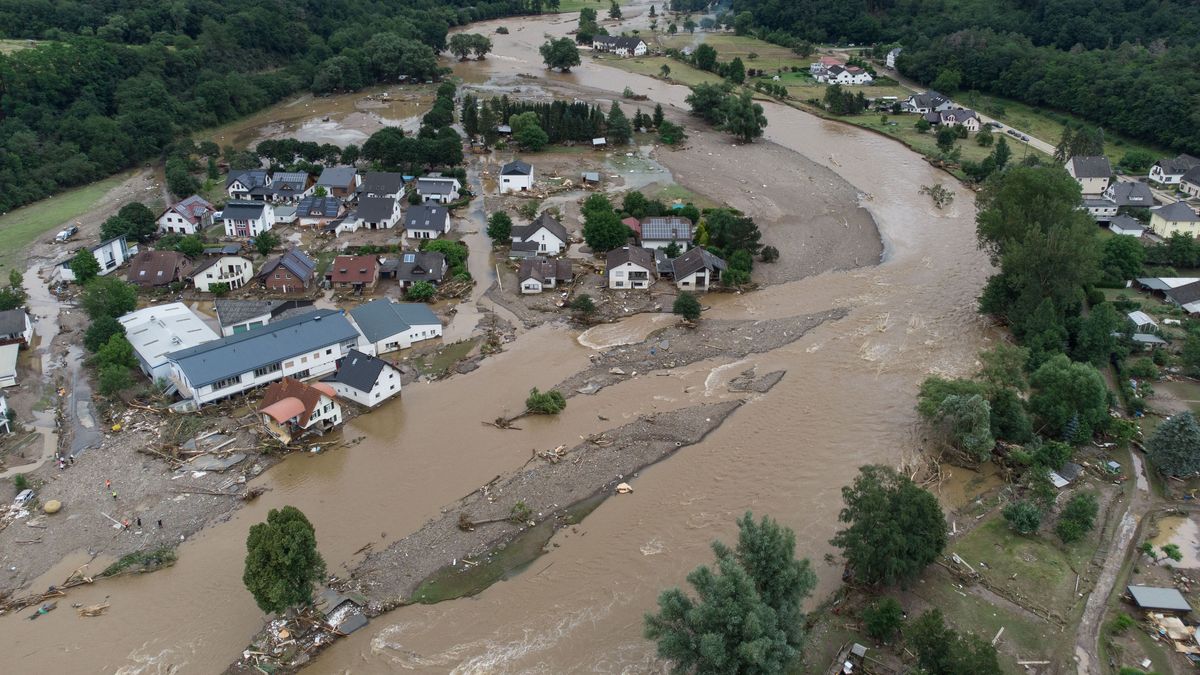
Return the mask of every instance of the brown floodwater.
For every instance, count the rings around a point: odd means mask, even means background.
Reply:
[[[235,658],[264,619],[240,583],[245,534],[271,508],[294,503],[311,518],[331,572],[340,573],[366,542],[384,546],[439,514],[437,509],[524,462],[532,449],[548,449],[647,413],[729,398],[723,385],[746,367],[789,372],[769,394],[754,396],[714,434],[631,480],[636,492],[607,500],[579,526],[556,534],[547,553],[524,572],[469,599],[404,608],[383,616],[320,656],[313,672],[640,672],[661,670],[641,632],[642,617],[664,587],[682,583],[688,570],[711,560],[710,541],[735,536],[734,519],[746,510],[773,516],[796,531],[800,554],[811,558],[820,577],[819,596],[834,588],[840,570],[823,562],[841,503],[839,490],[865,462],[895,463],[921,444],[913,410],[917,383],[931,372],[958,374],[971,370],[988,329],[973,308],[989,268],[975,248],[972,195],[907,149],[885,138],[774,104],[765,104],[770,124],[765,137],[832,169],[865,194],[885,242],[885,260],[876,267],[825,274],[747,294],[708,296],[713,317],[770,318],[849,306],[850,314],[781,349],[736,361],[714,359],[659,375],[640,376],[589,397],[575,397],[559,419],[525,419],[522,432],[497,431],[478,422],[520,409],[529,386],[548,387],[588,365],[589,346],[635,341],[661,324],[655,317],[634,317],[627,326],[594,330],[580,342],[578,331],[548,325],[531,330],[468,376],[407,387],[402,398],[352,422],[345,436],[366,441],[324,454],[291,457],[255,482],[271,489],[259,500],[181,545],[177,566],[145,577],[124,578],[72,592],[68,602],[94,603],[109,595],[112,607],[104,618],[82,619],[65,607],[34,622],[0,617],[0,640],[8,666],[19,672],[213,673]],[[502,83],[521,73],[544,73],[536,54],[545,33],[564,34],[575,23],[571,16],[483,23],[470,29],[491,34],[497,51],[484,62],[455,65],[468,81]],[[666,105],[683,106],[686,89],[595,65],[587,59],[574,73],[547,75],[549,80],[618,93],[627,85]],[[954,205],[938,211],[917,190],[935,181],[953,188]],[[493,34],[499,24],[510,26],[509,36]]]

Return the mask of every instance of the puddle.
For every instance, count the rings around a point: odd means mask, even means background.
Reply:
[[[1189,569],[1195,569],[1200,568],[1200,526],[1192,518],[1184,516],[1167,516],[1155,522],[1159,533],[1150,541],[1157,549],[1168,544],[1175,544],[1179,549],[1182,555],[1182,560],[1178,562],[1168,560],[1164,562],[1174,567]]]

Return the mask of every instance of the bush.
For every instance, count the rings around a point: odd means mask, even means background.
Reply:
[[[760,254],[762,263],[773,263],[777,261],[779,257],[779,252],[777,248],[773,246],[768,245],[763,247]]]
[[[891,638],[900,630],[903,620],[903,611],[900,605],[894,598],[886,597],[877,601],[863,611],[862,617],[865,625],[867,634],[878,641],[885,642]]]
[[[574,298],[571,304],[571,309],[585,317],[592,315],[597,310],[594,302],[590,295],[586,294],[582,294]]]
[[[1098,512],[1098,504],[1095,496],[1090,493],[1077,493],[1068,501],[1061,514],[1055,531],[1064,543],[1072,543],[1081,539],[1093,528],[1095,519]]]
[[[133,380],[129,368],[123,365],[112,363],[100,367],[98,378],[98,391],[105,396],[114,396],[119,392],[132,386]]]
[[[523,202],[517,209],[518,214],[524,218],[529,220],[533,220],[537,216],[541,201],[537,199],[532,199]]]
[[[436,293],[436,288],[429,281],[417,281],[405,291],[405,299],[414,302],[426,302],[433,298]]]
[[[699,319],[701,314],[701,305],[694,295],[687,293],[681,293],[674,302],[673,307],[673,313],[681,316],[685,319],[693,322]]]
[[[553,390],[545,392],[541,392],[534,386],[526,400],[526,407],[529,412],[539,414],[556,414],[562,411],[566,406],[566,402],[564,396],[560,392]]]
[[[496,32],[498,34],[505,34],[505,35],[509,34],[509,33],[508,29],[504,26],[499,26],[501,27],[497,27]]]
[[[1123,633],[1136,625],[1136,619],[1125,613],[1120,613],[1113,621],[1109,623],[1108,628],[1109,632],[1113,634],[1118,634]]]
[[[1003,516],[1013,530],[1024,535],[1035,534],[1041,525],[1042,511],[1034,503],[1023,500],[1011,503],[1003,509]]]
[[[15,489],[19,492],[28,488],[29,484],[27,477],[23,474],[16,474],[13,478],[13,482]]]
[[[1127,367],[1127,374],[1131,377],[1142,379],[1157,379],[1159,373],[1158,368],[1150,357],[1140,357],[1130,361]]]

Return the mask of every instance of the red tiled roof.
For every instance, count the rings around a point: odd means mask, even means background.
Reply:
[[[640,237],[641,233],[641,222],[637,218],[629,217],[622,220],[621,222],[627,226],[632,230]]]
[[[378,278],[379,264],[377,256],[369,255],[365,256],[337,256],[330,267],[330,279],[335,283],[369,283],[374,281]]]
[[[302,426],[307,423],[313,412],[319,404],[322,395],[335,398],[328,385],[309,385],[290,377],[286,377],[267,387],[258,411],[269,415],[281,423],[301,413],[300,422]]]

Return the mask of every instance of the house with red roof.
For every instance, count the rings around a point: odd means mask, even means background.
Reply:
[[[333,288],[361,292],[365,290],[373,290],[377,285],[380,275],[380,264],[377,256],[371,255],[359,256],[336,256],[326,273],[326,281]]]
[[[285,377],[267,387],[257,411],[268,433],[286,445],[309,432],[324,433],[342,422],[342,411],[332,386],[324,382],[308,384],[290,377]]]

